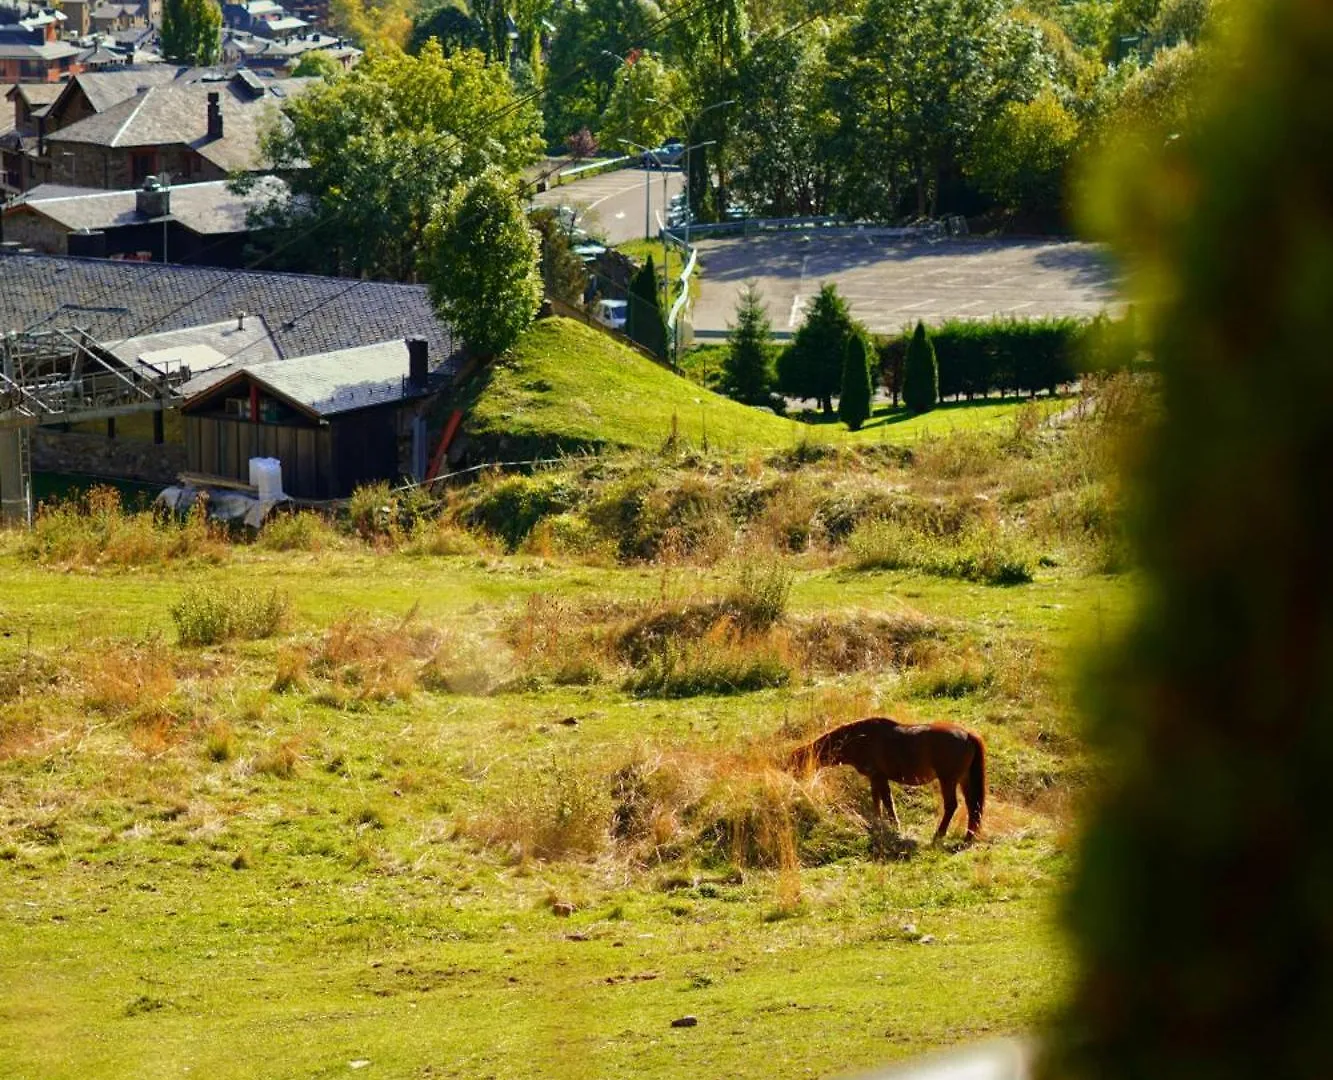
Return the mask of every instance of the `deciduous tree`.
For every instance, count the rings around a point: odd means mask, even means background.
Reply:
[[[442,318],[462,336],[470,353],[491,357],[512,346],[531,322],[540,305],[542,294],[538,236],[529,224],[514,181],[493,167],[469,183],[456,185],[446,200],[436,203],[425,233],[421,256],[421,275],[428,285],[431,299]]]
[[[220,56],[222,16],[220,7],[212,0],[164,0],[160,36],[163,56],[168,62],[201,66],[209,66],[217,63]]]
[[[412,280],[422,231],[439,194],[493,166],[511,177],[540,154],[539,118],[532,105],[517,98],[504,66],[488,64],[480,53],[469,49],[445,58],[438,42],[428,40],[417,57],[401,53],[372,53],[343,78],[313,87],[283,106],[289,124],[270,133],[263,143],[274,166],[288,169],[293,199],[261,209],[256,223],[278,226],[285,264],[312,271]]]

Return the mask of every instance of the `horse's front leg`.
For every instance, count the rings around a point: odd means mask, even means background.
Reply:
[[[947,784],[941,779],[940,786],[943,799],[943,812],[941,821],[934,837],[934,842],[938,844],[944,839],[957,807],[957,793],[955,784]]]
[[[872,798],[877,819],[881,814],[881,808],[887,811],[888,821],[895,833],[900,833],[901,829],[891,788],[887,779],[880,774],[872,779]]]

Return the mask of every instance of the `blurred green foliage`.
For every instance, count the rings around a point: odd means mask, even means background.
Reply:
[[[1049,1051],[1047,1074],[1060,1077],[1323,1077],[1329,1073],[1325,1026],[1333,1001],[1333,844],[1323,813],[1333,768],[1333,540],[1327,503],[1327,465],[1333,450],[1333,369],[1322,346],[1333,331],[1333,8],[1324,0],[1254,0],[1232,7],[1233,32],[1209,45],[1209,80],[1197,91],[1184,128],[1145,127],[1120,142],[1102,166],[1089,217],[1116,241],[1141,301],[1160,376],[1165,419],[1127,449],[1140,508],[1131,525],[1146,582],[1140,613],[1125,641],[1098,664],[1088,701],[1094,733],[1111,755],[1110,778],[1092,810],[1067,911],[1082,969]]]

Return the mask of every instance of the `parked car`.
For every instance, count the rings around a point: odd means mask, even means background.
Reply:
[[[616,330],[624,330],[627,320],[628,301],[616,299],[600,299],[597,305],[595,316],[602,323]]]
[[[643,152],[641,156],[641,164],[644,168],[673,167],[679,165],[683,156],[685,148],[684,143],[672,140],[655,149]]]

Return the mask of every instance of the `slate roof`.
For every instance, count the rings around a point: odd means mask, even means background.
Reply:
[[[0,331],[79,326],[100,340],[115,340],[233,319],[240,310],[263,317],[271,331],[274,344],[283,357],[297,357],[413,336],[427,339],[432,366],[450,370],[454,345],[452,332],[435,317],[424,286],[292,274],[0,253]]]
[[[106,343],[105,347],[128,365],[142,360],[166,371],[183,364],[190,368],[193,378],[181,389],[189,396],[231,374],[239,366],[250,363],[261,364],[282,359],[268,323],[261,316],[249,315],[243,321],[233,318],[222,322],[147,335]]]
[[[24,59],[58,60],[78,55],[82,51],[78,46],[63,42],[55,42],[40,44],[12,43],[0,41],[0,58],[25,60]]]
[[[52,133],[47,140],[51,144],[76,142],[114,148],[184,144],[226,171],[246,171],[260,166],[259,139],[266,125],[276,121],[280,104],[290,96],[298,94],[313,80],[305,78],[268,80],[264,96],[256,97],[233,81],[174,81],[164,85],[152,86],[109,108]],[[217,92],[223,120],[223,138],[211,140],[207,133],[207,97]]]
[[[119,103],[134,97],[142,87],[167,83],[185,75],[191,69],[163,64],[156,64],[141,68],[129,68],[106,72],[83,72],[70,79],[68,85],[80,88],[94,111],[100,113]]]
[[[409,391],[405,381],[409,371],[409,358],[405,340],[397,339],[358,347],[267,363],[247,364],[242,370],[280,395],[322,417],[419,396],[424,390]]]
[[[37,116],[42,114],[36,110],[41,107],[49,107],[65,89],[64,83],[22,83],[13,85],[3,96],[11,100],[17,97],[22,97]]]
[[[170,217],[200,236],[247,232],[247,211],[253,206],[267,205],[286,190],[286,184],[277,177],[260,178],[249,195],[238,195],[227,190],[227,180],[173,185],[169,190]],[[103,230],[155,220],[137,212],[137,191],[72,188],[59,185],[39,185],[9,207],[5,215],[18,213],[22,207],[41,214],[71,230]]]

